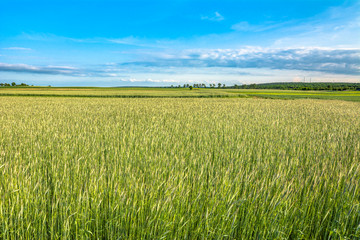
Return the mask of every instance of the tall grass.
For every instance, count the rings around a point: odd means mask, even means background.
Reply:
[[[123,99],[7,97],[0,97],[0,239],[11,239],[223,239],[355,239],[360,237],[360,104],[351,102],[308,100],[218,99]]]

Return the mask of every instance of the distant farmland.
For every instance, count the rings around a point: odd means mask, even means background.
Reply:
[[[0,96],[37,96],[70,97],[95,97],[118,98],[158,98],[162,97],[171,98],[244,98],[255,98],[292,99],[306,98],[317,99],[328,99],[354,101],[360,101],[360,91],[312,91],[290,90],[249,89],[210,88],[194,88],[193,90],[189,90],[189,88],[95,88],[91,87],[87,88],[81,87],[0,87]]]
[[[1,88],[0,93],[0,239],[233,239],[360,239],[360,112],[360,92],[329,92],[211,89],[187,90],[179,89],[53,88]],[[296,98],[323,98],[322,100]]]

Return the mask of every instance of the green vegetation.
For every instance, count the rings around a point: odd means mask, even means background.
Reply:
[[[241,85],[226,86],[226,85],[221,83],[215,84],[210,84],[207,87],[205,83],[191,85],[187,84],[175,86],[171,85],[170,89],[171,88],[188,88],[191,90],[194,88],[210,88],[225,89],[223,88],[230,89],[262,89],[285,90],[301,90],[306,91],[310,90],[315,91],[323,90],[332,91],[343,91],[347,90],[354,91],[360,91],[360,83],[344,83],[334,82],[336,83],[328,82],[316,82],[312,83],[304,82],[281,82],[279,83],[272,83]],[[14,82],[10,83],[12,84],[6,83],[0,83],[0,87],[10,87],[8,86],[16,87],[20,87],[30,86],[22,82],[19,86]],[[142,89],[140,88],[126,88],[129,89]],[[150,88],[144,88],[147,89],[152,89]],[[158,87],[154,89],[159,89]]]
[[[206,84],[193,84],[192,88],[216,88],[216,84],[218,89],[222,88],[233,89],[263,89],[296,90],[304,90],[302,91],[311,90],[316,91],[320,90],[335,91],[343,91],[347,90],[356,91],[360,91],[360,83],[335,82],[312,82],[314,83],[308,82],[279,82],[275,83],[251,84],[246,85],[246,84],[241,85],[225,86],[226,85],[221,83],[215,84],[210,84],[207,87]],[[171,88],[187,88],[191,86],[188,84],[184,84],[182,87],[181,85],[175,86],[171,85]]]
[[[319,82],[310,83],[300,82],[285,82],[281,83],[275,83],[255,84],[236,86],[232,87],[234,88],[241,89],[270,89],[293,90],[318,90],[339,91],[351,90],[354,91],[360,91],[360,83],[339,83],[323,82],[325,83]]]
[[[12,84],[6,83],[0,83],[0,87],[21,87],[30,86],[24,83],[18,84],[17,84],[14,82],[10,83]]]
[[[242,98],[126,98],[4,97],[0,98],[0,239],[360,239],[360,104],[355,102],[302,99],[292,101]],[[98,89],[73,89],[74,92],[83,91],[95,94]],[[199,90],[187,91],[194,94]]]
[[[337,100],[360,101],[360,91],[310,91],[288,90],[236,89],[229,89],[222,85],[218,85],[222,88],[194,88],[193,86],[190,92],[190,86],[187,88],[99,88],[89,87],[87,88],[81,87],[18,87],[0,88],[0,96],[29,96],[76,97],[129,98],[215,98],[264,98],[287,99],[309,98],[316,99],[332,99]]]

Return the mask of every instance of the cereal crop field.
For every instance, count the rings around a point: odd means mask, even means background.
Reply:
[[[306,99],[287,100],[254,98],[117,98],[0,96],[0,239],[360,239],[360,103],[349,101]]]

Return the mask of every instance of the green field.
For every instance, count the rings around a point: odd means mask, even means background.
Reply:
[[[0,95],[0,239],[360,239],[360,103],[351,101],[308,99],[295,99],[296,94],[334,99],[351,96],[356,102],[360,97],[358,92],[344,93],[286,91],[210,89],[191,90],[165,89],[34,88],[14,89],[2,87]],[[262,99],[267,96],[290,96],[291,101],[280,99]],[[122,96],[149,96],[153,98],[119,98]]]
[[[288,90],[272,90],[250,89],[219,89],[203,88],[190,90],[187,88],[98,88],[90,87],[86,88],[82,87],[2,87],[0,90],[0,96],[42,96],[65,97],[96,97],[119,98],[133,98],[131,97],[156,98],[163,97],[170,98],[209,98],[213,97],[234,98],[262,98],[285,99],[311,98],[314,99],[328,99],[354,101],[360,101],[360,91],[310,91]]]

